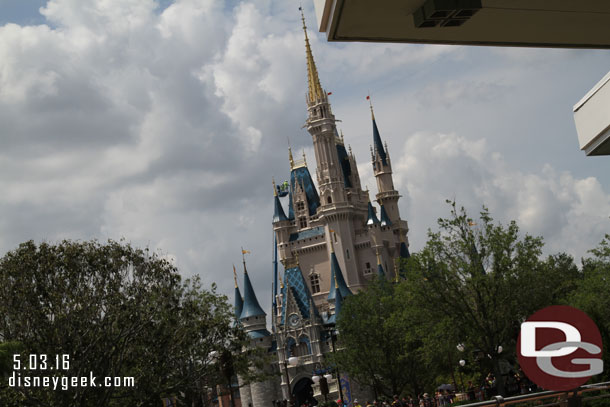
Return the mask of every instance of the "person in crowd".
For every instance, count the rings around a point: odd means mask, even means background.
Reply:
[[[468,381],[468,386],[467,390],[468,400],[471,401],[475,401],[476,399],[475,392],[475,388],[472,382],[473,381]]]

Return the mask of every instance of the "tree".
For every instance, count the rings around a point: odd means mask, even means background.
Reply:
[[[451,218],[438,220],[440,232],[429,232],[429,239],[424,249],[410,258],[406,267],[408,271],[403,287],[426,312],[432,321],[450,321],[451,326],[442,339],[452,348],[463,342],[483,368],[493,370],[497,383],[499,393],[505,394],[500,348],[512,355],[521,322],[534,312],[566,296],[576,284],[569,283],[578,277],[578,272],[570,256],[561,254],[541,260],[543,243],[541,238],[528,235],[520,238],[518,225],[513,221],[506,226],[494,223],[487,209],[483,208],[478,223],[469,218],[464,208],[457,209],[455,202],[448,201],[451,206]]]
[[[0,261],[0,341],[18,341],[23,347],[20,359],[24,367],[38,363],[37,370],[9,372],[17,376],[87,377],[92,373],[97,379],[97,387],[71,387],[66,391],[54,391],[42,388],[0,388],[0,405],[73,406],[159,406],[161,396],[176,396],[189,405],[202,405],[204,395],[218,377],[212,354],[221,353],[228,348],[241,348],[247,337],[232,321],[232,309],[225,297],[216,293],[214,284],[209,290],[202,289],[199,279],[182,281],[177,269],[165,259],[147,250],[135,249],[131,245],[110,241],[106,243],[64,241],[56,245],[29,241],[8,253]],[[134,377],[136,386],[104,387],[99,384],[106,377]],[[55,366],[57,354],[60,361],[66,354],[70,366]],[[47,365],[56,369],[42,370],[42,356],[33,357],[29,355],[46,355]]]
[[[353,296],[347,297],[342,307],[337,326],[339,332],[338,351],[331,359],[360,384],[371,386],[376,397],[383,396],[391,398],[393,394],[400,394],[407,390],[418,393],[422,390],[429,374],[427,367],[423,362],[420,352],[421,342],[414,321],[404,314],[405,305],[400,297],[395,294],[395,285],[383,278],[374,279],[364,290]]]
[[[605,367],[610,365],[610,317],[609,313],[610,307],[610,234],[606,234],[604,238],[596,249],[589,250],[593,257],[583,259],[582,278],[579,282],[578,287],[571,295],[569,299],[569,304],[580,309],[589,315],[599,328],[604,346],[603,353],[604,363]],[[606,381],[610,379],[610,375],[607,368],[606,371],[595,378],[595,381]]]

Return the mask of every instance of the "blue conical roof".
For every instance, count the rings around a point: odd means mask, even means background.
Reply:
[[[381,225],[382,226],[389,226],[392,224],[386,212],[383,204],[381,204],[380,207],[380,215],[381,221],[380,219]]]
[[[257,299],[246,269],[244,264],[244,298],[243,307],[242,311],[240,315],[240,319],[256,316],[267,315],[262,309]]]
[[[381,159],[384,166],[387,165],[387,159],[385,150],[381,140],[374,116],[372,117],[373,127],[373,134],[375,149],[378,154],[379,154]]]
[[[340,289],[336,287],[335,290],[335,311],[333,315],[327,320],[326,324],[336,324],[338,316],[339,316],[343,299]]]
[[[333,250],[331,253],[331,275],[330,277],[331,281],[331,285],[328,297],[326,298],[329,300],[335,299],[335,275],[338,287],[343,299],[352,294],[344,280],[337,258]]]
[[[370,201],[368,203],[368,216],[366,224],[369,225],[380,223],[376,215],[373,207]]]
[[[281,221],[285,221],[289,219],[286,216],[278,196],[277,193],[274,197],[274,206],[275,206],[274,210],[273,223]]]
[[[242,313],[243,307],[244,302],[239,289],[236,284],[235,288],[235,292],[234,294],[235,298],[234,303],[235,311],[235,315],[236,319],[240,319],[241,313]]]

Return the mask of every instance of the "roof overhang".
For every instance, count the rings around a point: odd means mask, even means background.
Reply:
[[[377,1],[365,0],[314,0],[319,32],[325,32],[329,41],[359,41],[481,45],[587,48],[610,48],[610,37],[608,27],[610,16],[610,1],[606,0],[390,0]]]
[[[610,116],[609,112],[610,102],[610,71],[574,106],[574,118],[577,130],[579,142],[581,150],[584,150],[586,155],[610,155]]]

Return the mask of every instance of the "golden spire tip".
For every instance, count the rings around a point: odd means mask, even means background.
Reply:
[[[371,112],[372,120],[375,120],[373,108],[372,103],[372,101],[370,97],[370,92],[367,96],[367,99],[369,102]]]

